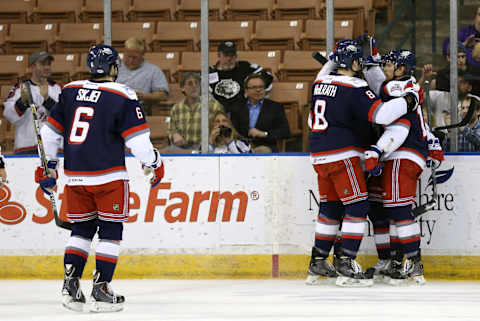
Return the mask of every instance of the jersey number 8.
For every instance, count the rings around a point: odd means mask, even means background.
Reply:
[[[313,111],[313,120],[312,131],[317,132],[321,132],[325,131],[328,127],[328,122],[325,117],[326,105],[326,101],[324,100],[317,99],[314,106]]]

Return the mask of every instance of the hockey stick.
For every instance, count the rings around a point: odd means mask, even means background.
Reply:
[[[316,60],[318,62],[323,65],[328,62],[327,58],[320,53],[321,52],[315,51],[313,52],[312,53],[312,58]]]
[[[437,195],[436,172],[436,168],[434,163],[432,162],[431,166],[432,188],[432,196],[431,194],[432,199],[426,203],[413,209],[412,213],[415,219],[416,218],[433,209],[437,202]],[[429,81],[425,81],[425,102],[427,115],[427,119],[429,126],[432,120],[430,104],[429,91]]]
[[[37,147],[41,164],[45,172],[45,176],[47,173],[47,163],[48,163],[45,152],[42,139],[40,133],[39,121],[37,111],[37,107],[33,101],[30,84],[27,80],[25,84],[27,92],[27,99],[31,109],[33,118],[34,128],[35,133],[37,141]],[[72,223],[61,220],[59,216],[57,208],[56,199],[53,191],[49,194],[50,202],[55,221],[55,224],[59,227],[69,230],[72,228]]]

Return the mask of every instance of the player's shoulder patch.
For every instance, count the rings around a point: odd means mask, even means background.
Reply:
[[[414,77],[402,80],[392,80],[388,82],[385,86],[385,90],[388,95],[394,97],[399,97],[404,95],[405,89],[414,86],[416,83]]]
[[[103,83],[99,84],[99,89],[103,89],[116,93],[125,97],[132,100],[138,100],[135,90],[128,86],[123,84],[111,82],[107,82],[109,83]]]
[[[363,87],[367,87],[368,85],[366,81],[359,78],[341,75],[318,75],[316,79],[316,82],[328,83],[329,84],[334,84],[347,87],[359,88]]]

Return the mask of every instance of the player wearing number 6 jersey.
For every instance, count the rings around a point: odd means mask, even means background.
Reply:
[[[64,259],[65,277],[62,293],[64,306],[70,309],[79,311],[84,310],[85,298],[80,288],[79,280],[82,275],[89,252],[92,239],[98,230],[99,241],[96,250],[96,269],[93,282],[91,310],[96,312],[107,311],[119,311],[123,308],[124,297],[114,293],[110,286],[119,255],[123,229],[122,223],[128,219],[129,205],[129,190],[128,179],[125,163],[125,147],[129,148],[134,156],[143,164],[146,174],[154,174],[151,180],[152,188],[159,183],[165,173],[160,155],[150,142],[148,126],[134,90],[126,86],[115,83],[118,69],[118,54],[112,47],[101,45],[90,49],[87,58],[87,64],[92,76],[91,80],[77,81],[67,84],[61,92],[58,104],[53,107],[46,124],[41,131],[48,162],[48,176],[40,167],[36,172],[36,180],[45,192],[50,192],[56,186],[57,149],[62,137],[64,138],[64,169],[67,179],[65,190],[67,209],[67,216],[73,223],[71,235],[66,247]]]
[[[356,41],[347,39],[337,42],[330,60],[338,66],[337,74],[324,74],[320,72],[312,88],[312,107],[309,119],[309,124],[312,130],[310,141],[311,160],[318,177],[318,185],[320,197],[320,208],[316,225],[315,238],[309,270],[309,278],[315,278],[319,275],[334,276],[338,274],[337,285],[344,286],[359,286],[372,285],[366,278],[360,266],[355,260],[366,225],[366,218],[369,208],[367,189],[361,163],[361,159],[365,150],[365,133],[370,131],[369,122],[387,125],[408,112],[416,109],[418,105],[418,94],[411,90],[402,97],[383,103],[370,89],[365,81],[354,76],[361,70],[362,49]],[[340,257],[334,261],[335,268],[327,260],[343,215],[341,253]]]

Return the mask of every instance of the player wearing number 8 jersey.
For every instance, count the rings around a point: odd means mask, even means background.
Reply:
[[[315,278],[319,275],[330,276],[338,275],[337,284],[343,286],[351,285],[355,286],[370,285],[355,259],[364,233],[369,205],[366,184],[361,164],[361,160],[368,137],[365,133],[370,131],[368,122],[387,125],[408,112],[416,109],[418,105],[418,95],[412,91],[407,92],[405,96],[383,103],[370,89],[365,81],[354,76],[361,70],[362,49],[355,40],[342,40],[336,44],[331,59],[338,69],[336,74],[325,74],[320,72],[312,88],[312,107],[309,117],[309,125],[312,130],[310,141],[311,159],[318,178],[318,185],[320,197],[320,208],[316,225],[315,238],[309,270],[309,277]],[[335,269],[327,260],[343,215],[341,253],[339,259],[334,263]]]
[[[96,270],[94,277],[91,311],[118,311],[122,309],[124,297],[113,292],[109,284],[112,279],[118,258],[123,231],[122,222],[128,220],[129,202],[128,178],[125,165],[125,147],[129,148],[134,156],[143,164],[146,174],[153,174],[151,181],[153,189],[164,176],[163,164],[160,155],[150,142],[148,126],[134,90],[126,86],[115,83],[118,69],[118,53],[111,47],[102,45],[90,48],[87,58],[87,65],[91,71],[92,79],[72,82],[66,85],[61,92],[58,104],[52,108],[47,124],[41,131],[48,162],[48,176],[40,167],[36,172],[36,180],[47,193],[56,186],[57,149],[62,136],[64,140],[64,168],[67,179],[65,190],[67,209],[67,216],[73,223],[71,236],[66,247],[64,259],[65,275],[63,290],[63,305],[70,309],[79,311],[83,310],[86,301],[79,284],[89,252],[92,239],[98,230],[99,241],[96,250]]]

